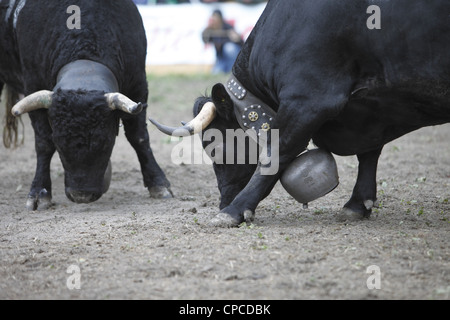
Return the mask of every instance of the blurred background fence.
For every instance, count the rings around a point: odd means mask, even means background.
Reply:
[[[171,0],[164,0],[167,4],[156,4],[154,0],[135,0],[144,22],[148,42],[147,57],[147,65],[150,72],[158,73],[175,72],[179,73],[192,72],[208,72],[211,68],[215,61],[215,51],[213,46],[205,44],[202,40],[202,32],[208,26],[208,22],[213,11],[217,9],[221,10],[226,21],[231,23],[244,40],[247,38],[265,7],[266,1],[251,0],[235,2],[221,2],[209,0],[211,3],[199,1],[193,1],[186,3],[170,4]]]

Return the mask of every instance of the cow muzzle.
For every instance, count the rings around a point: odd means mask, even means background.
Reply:
[[[66,194],[67,198],[73,202],[78,203],[89,203],[93,202],[97,200],[102,196],[102,192],[94,192],[86,191],[74,190],[70,188],[66,188]]]
[[[111,161],[109,161],[104,176],[102,183],[101,189],[99,188],[82,188],[66,187],[65,191],[67,198],[73,202],[78,203],[90,203],[95,201],[99,199],[102,195],[108,191],[111,182],[112,170]]]

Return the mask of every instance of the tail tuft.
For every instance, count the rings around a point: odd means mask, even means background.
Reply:
[[[6,111],[4,119],[3,139],[3,143],[6,148],[15,148],[24,143],[24,127],[21,118],[17,118],[12,115],[11,111],[13,107],[19,100],[19,95],[14,89],[7,85],[4,85],[5,93],[4,95],[5,99]],[[19,135],[18,131],[19,127],[19,122],[22,127],[22,138],[19,142]]]

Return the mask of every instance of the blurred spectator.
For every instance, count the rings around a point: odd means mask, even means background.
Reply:
[[[222,72],[226,73],[230,72],[243,43],[241,36],[235,31],[232,25],[224,21],[222,13],[220,10],[214,10],[209,22],[208,27],[202,32],[202,38],[205,43],[211,43],[215,46],[216,54],[216,62],[211,72],[216,73]]]

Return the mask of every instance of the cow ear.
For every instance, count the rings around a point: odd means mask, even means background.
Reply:
[[[227,91],[223,84],[219,83],[214,85],[212,89],[211,95],[213,102],[216,107],[217,114],[221,117],[227,120],[231,120],[234,115],[234,105]]]

